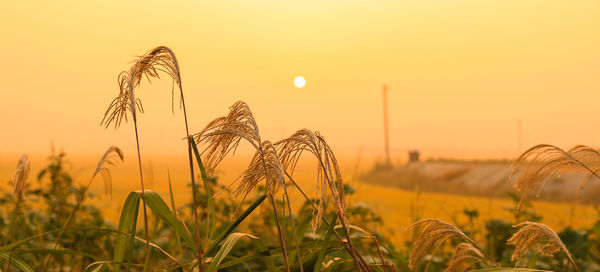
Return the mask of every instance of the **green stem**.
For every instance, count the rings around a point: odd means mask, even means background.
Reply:
[[[143,207],[144,230],[145,232],[146,248],[147,256],[151,255],[151,250],[149,242],[148,224],[146,202],[144,196],[145,190],[143,178],[141,159],[138,130],[136,116],[135,105],[132,106],[133,110],[132,113],[133,117],[135,133],[137,150],[138,164],[139,171],[141,184],[141,196]],[[145,265],[143,271],[146,271],[146,267]]]

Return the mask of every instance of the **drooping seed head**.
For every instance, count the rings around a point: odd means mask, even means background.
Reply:
[[[327,201],[327,188],[330,189],[333,198],[337,199],[337,203],[341,204],[340,211],[344,211],[345,207],[344,192],[343,184],[339,167],[335,156],[332,150],[323,137],[318,133],[307,129],[303,129],[298,131],[288,138],[275,143],[284,170],[292,175],[301,156],[305,151],[313,155],[317,161],[317,178],[316,182],[317,192],[316,198],[319,199],[318,208],[314,213],[312,225],[313,231],[317,229],[321,222],[322,214]]]
[[[145,76],[149,82],[151,78],[160,78],[160,71],[172,78],[172,87],[171,91],[172,97],[172,111],[174,108],[174,89],[176,83],[181,92],[181,80],[178,62],[173,51],[169,48],[164,46],[159,46],[138,57],[128,71],[121,72],[118,77],[119,90],[119,94],[111,103],[106,111],[101,124],[107,127],[113,124],[116,128],[120,126],[123,121],[127,122],[127,114],[128,112],[135,116],[136,109],[143,113],[143,107],[141,101],[135,95],[134,91],[140,84]]]
[[[409,228],[414,228],[418,232],[409,253],[409,267],[414,270],[419,260],[426,256],[427,253],[431,251],[431,249],[435,248],[431,254],[435,254],[435,252],[439,247],[443,243],[449,239],[455,237],[460,238],[468,242],[472,245],[479,249],[482,248],[456,227],[451,224],[445,222],[437,219],[424,219],[412,224]]]
[[[518,265],[524,260],[523,257],[530,249],[534,249],[538,253],[545,256],[550,256],[562,250],[566,255],[571,263],[579,270],[569,251],[564,244],[553,230],[545,224],[534,222],[522,222],[512,227],[521,228],[507,240],[507,245],[515,245],[515,250],[510,259]]]
[[[555,146],[545,144],[541,144],[533,147],[523,153],[513,164],[513,170],[510,178],[515,180],[513,186],[516,190],[521,191],[523,195],[520,203],[519,208],[528,195],[533,194],[539,196],[549,181],[550,181],[559,173],[576,169],[582,169],[588,171],[591,178],[600,178],[597,173],[600,173],[600,154],[598,151],[586,146],[579,145],[567,151],[565,151]],[[586,180],[580,184],[580,188],[585,184]]]
[[[285,179],[283,169],[276,150],[269,140],[262,143],[263,152],[256,152],[252,159],[248,168],[243,172],[241,181],[234,191],[238,195],[243,195],[245,196],[255,189],[260,181],[265,180],[266,184],[267,192],[271,195],[275,194],[278,190],[280,186],[285,186]]]
[[[468,243],[461,243],[457,245],[445,271],[447,272],[463,272],[467,271],[472,267],[472,263],[477,262],[486,262],[483,253],[478,249],[472,245]]]
[[[122,162],[124,158],[124,154],[119,148],[115,146],[111,146],[103,155],[99,161],[92,177],[92,179],[99,174],[101,174],[103,178],[105,187],[105,193],[110,195],[112,191],[111,176],[109,169],[106,167],[109,165],[114,165],[119,162]]]
[[[257,152],[262,152],[260,147],[261,143],[258,127],[250,109],[246,103],[242,101],[238,101],[230,107],[230,111],[227,116],[220,117],[212,121],[200,132],[193,135],[196,143],[203,143],[208,144],[203,153],[205,165],[208,171],[212,172],[221,161],[230,153],[235,153],[241,139],[245,139],[254,147]]]

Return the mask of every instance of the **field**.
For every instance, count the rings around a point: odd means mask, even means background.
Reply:
[[[414,233],[408,226],[421,219],[435,218],[470,229],[473,240],[487,241],[486,223],[500,219],[510,223],[515,220],[514,209],[518,203],[509,197],[460,195],[448,193],[414,191],[397,188],[399,184],[380,185],[362,180],[366,175],[373,174],[371,168],[372,161],[357,166],[352,158],[343,158],[341,162],[344,178],[354,191],[346,197],[348,207],[368,208],[381,219],[366,223],[366,227],[390,243],[387,247],[393,247],[401,251],[409,250]],[[117,226],[128,191],[138,190],[134,175],[137,164],[126,156],[126,161],[111,169],[112,194],[106,196],[102,182],[96,182],[89,188],[93,196],[87,202],[98,207],[106,219]],[[156,191],[166,200],[170,198],[168,182],[161,182],[170,178],[173,190],[174,202],[177,206],[189,201],[189,185],[185,181],[187,177],[184,157],[155,156],[147,159],[149,163],[143,169],[148,182],[147,188]],[[536,200],[532,202],[531,211],[540,216],[540,221],[555,230],[572,229],[593,229],[598,220],[598,212],[594,205],[587,205],[574,202],[552,202]],[[220,185],[225,186],[233,183],[243,171],[251,157],[241,155],[236,159],[226,159],[216,171]],[[65,162],[76,183],[85,186],[85,177],[94,171],[94,161],[91,156],[67,157]],[[310,195],[315,195],[315,176],[313,169],[314,163],[309,160],[301,160],[294,173],[295,181]],[[480,168],[477,173],[490,170],[487,163],[452,162],[451,169],[462,168],[467,165],[472,168]],[[301,195],[296,191],[290,191],[290,197],[293,210],[300,210],[304,202]],[[32,173],[38,172],[46,162],[47,156],[39,155],[32,157]],[[431,176],[448,172],[447,167],[434,166],[440,162],[432,162],[433,166],[419,166],[430,171]],[[232,197],[231,193],[217,194],[216,199],[226,200]],[[249,221],[261,221],[261,213],[250,215]],[[1,174],[8,178],[11,173],[7,168],[2,168]],[[477,211],[477,216],[471,219],[465,211]],[[5,165],[8,157],[18,157],[17,153],[5,156],[1,162]],[[1,189],[10,193],[10,188],[4,185]],[[405,166],[396,171],[405,174]],[[244,226],[240,226],[241,230],[252,231]],[[238,203],[241,198],[234,198]],[[439,170],[432,172],[431,168]]]

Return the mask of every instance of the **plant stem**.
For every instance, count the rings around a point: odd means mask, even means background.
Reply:
[[[273,195],[267,185],[266,191],[270,198],[276,222],[278,232],[279,236],[279,240],[282,251],[283,258],[284,262],[284,266],[287,272],[290,272],[290,269],[288,260],[286,247],[283,235],[281,228],[278,214]],[[258,141],[258,149],[263,166],[263,169],[265,173],[265,179],[268,185],[269,175],[267,169],[265,158],[264,158],[262,142],[259,136]],[[257,134],[258,136],[258,131]]]
[[[313,210],[318,211],[318,207],[314,204],[306,194],[287,172],[285,172],[285,173],[288,178],[303,196],[306,200],[312,206]],[[342,245],[349,254],[352,250],[353,249],[349,248],[347,244],[343,242],[344,238],[340,236],[337,232],[333,231],[334,235],[340,240]],[[369,266],[359,253],[357,256],[360,262],[361,266],[362,267],[366,269]],[[329,226],[331,226],[330,222],[322,215],[321,214],[322,221]]]
[[[170,197],[172,210],[173,214],[178,217],[177,214],[177,210],[175,205],[174,198],[171,181],[170,175],[169,171],[167,171],[168,175],[168,180]],[[184,253],[181,245],[179,232],[175,231],[176,240],[176,244],[178,248],[180,255],[180,263],[184,264],[183,263],[184,259],[183,255]]]
[[[53,249],[56,250],[60,244],[63,235],[65,230],[67,229],[70,224],[73,217],[76,212],[80,207],[82,203],[94,177],[91,177],[87,185],[82,193],[78,198],[76,205],[69,215],[68,216],[63,226],[60,230],[58,235]],[[54,255],[50,253],[46,259],[43,266],[41,271],[45,271],[48,265],[52,259]]]
[[[287,199],[287,206],[289,213],[293,236],[296,247],[297,256],[301,272],[304,272],[302,259],[299,244],[299,242],[296,231],[295,224],[291,208],[290,201],[290,200],[287,189],[284,182],[283,186],[284,192],[284,200]]]
[[[284,263],[284,267],[285,267],[287,272],[290,272],[290,269],[288,261],[287,252],[284,240],[283,233],[282,233],[277,210],[273,195],[269,193],[269,197],[271,201],[276,222],[276,224],[279,236],[279,240],[282,251]]]
[[[180,75],[178,75],[180,93],[180,97],[183,108],[184,120],[187,139],[188,159],[189,162],[190,176],[193,190],[192,191],[193,198],[192,205],[192,212],[194,216],[195,230],[196,240],[198,249],[197,256],[198,262],[199,272],[204,272],[204,266],[202,262],[202,245],[199,226],[199,222],[197,205],[196,186],[194,172],[191,141],[193,140],[191,136],[190,137],[186,108]],[[179,68],[176,58],[174,58],[178,69]]]
[[[319,159],[319,161],[323,171],[325,177],[328,182],[333,198],[335,202],[338,215],[340,219],[340,224],[341,224],[349,246],[352,250],[349,252],[351,256],[354,260],[356,268],[360,270],[360,265],[358,260],[357,255],[359,255],[357,251],[353,245],[349,233],[349,229],[345,218],[343,209],[339,198],[342,196],[336,195],[335,187],[330,177],[332,175],[328,173],[327,169],[323,163],[323,161]],[[371,271],[371,269],[366,265],[366,271]],[[320,153],[318,153],[318,154],[320,158]]]
[[[137,150],[138,164],[139,171],[141,184],[141,195],[143,207],[144,224],[145,230],[146,250],[148,255],[152,254],[149,242],[148,226],[147,213],[146,203],[144,195],[145,191],[143,177],[141,159],[139,140],[137,123],[136,116],[135,104],[131,107],[133,108],[132,112],[134,124],[135,133]],[[144,271],[146,271],[146,266],[144,266]]]
[[[20,206],[20,204],[23,198],[19,195],[18,194],[17,199],[17,200],[15,204],[15,208],[11,216],[11,221],[8,234],[5,240],[5,244],[9,244],[10,242],[10,238],[8,237],[15,237],[15,232],[14,234],[15,228],[15,223]],[[6,265],[6,271],[10,271],[9,270],[11,263],[13,253],[14,255],[14,250],[15,249],[11,250],[9,254],[9,258]]]

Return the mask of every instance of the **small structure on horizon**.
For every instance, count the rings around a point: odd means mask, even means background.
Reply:
[[[408,151],[409,155],[409,163],[419,162],[420,153],[417,149],[413,149]]]

